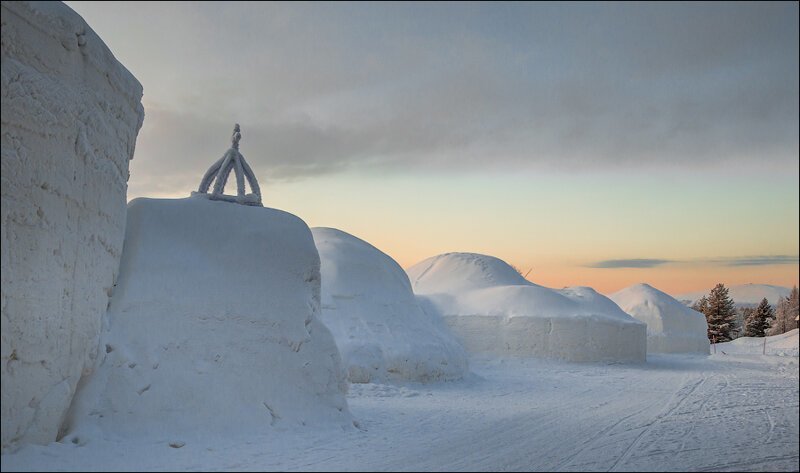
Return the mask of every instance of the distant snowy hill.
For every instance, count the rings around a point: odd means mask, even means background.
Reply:
[[[766,297],[770,304],[775,305],[780,297],[787,297],[792,289],[786,287],[762,284],[753,284],[749,283],[747,284],[728,286],[730,296],[737,305],[745,305],[758,304],[762,299]],[[711,288],[709,290],[686,293],[675,295],[674,297],[679,300],[690,304],[708,294]]]

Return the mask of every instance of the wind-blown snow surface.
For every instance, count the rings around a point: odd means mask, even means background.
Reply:
[[[108,305],[108,296],[119,264],[124,234],[128,166],[143,117],[141,85],[117,60],[84,20],[61,2],[2,2],[2,13],[2,108],[0,230],[2,277],[1,307],[2,449],[25,442],[47,443],[54,440],[82,374],[90,368],[96,355],[101,317]]]
[[[15,454],[2,456],[3,470],[85,470],[276,471],[799,471],[798,358],[766,356],[728,356],[719,354],[706,357],[653,353],[645,364],[580,364],[530,358],[472,359],[470,366],[474,375],[455,382],[399,385],[361,384],[352,386],[347,401],[362,430],[305,430],[301,432],[232,435],[220,440],[200,438],[176,450],[146,436],[130,440],[107,439],[80,445],[28,446]]]
[[[393,259],[368,243],[342,231],[330,228],[311,228],[321,261],[322,287],[322,321],[332,331],[351,382],[364,383],[385,380],[427,381],[459,379],[468,371],[467,354],[438,315],[425,315],[416,300],[405,272]]]
[[[609,295],[609,298],[628,314],[647,324],[647,353],[673,353],[690,352],[708,354],[710,345],[707,335],[707,322],[703,314],[691,309],[667,294],[647,284],[636,284]]]
[[[730,342],[720,343],[716,345],[715,349],[717,353],[744,355],[748,354],[753,355],[759,355],[765,352],[766,355],[787,356],[791,356],[798,357],[800,353],[800,339],[798,336],[798,329],[794,329],[783,334],[765,337],[741,337]],[[764,346],[765,338],[766,340],[766,351]]]
[[[747,284],[727,286],[731,299],[738,305],[756,305],[760,303],[763,298],[767,298],[768,302],[774,306],[781,297],[787,297],[792,289],[786,287],[762,284]],[[674,297],[681,301],[691,301],[692,303],[709,294],[711,288],[707,291],[701,291],[679,294]]]
[[[424,260],[407,270],[413,289],[427,312],[438,313],[461,339],[470,352],[559,358],[574,361],[644,361],[646,356],[646,325],[629,316],[610,300],[588,287],[571,287],[560,290],[549,289],[529,282],[502,260],[489,256],[470,253],[448,253]]]
[[[301,219],[281,211],[196,198],[179,199],[134,199],[129,205],[125,243],[118,283],[113,295],[101,339],[103,356],[99,366],[77,393],[70,415],[68,440],[81,444],[112,436],[150,439],[164,444],[185,442],[200,436],[224,436],[309,425],[352,426],[345,398],[346,382],[338,351],[329,330],[318,321],[320,289],[319,258],[309,229]]]

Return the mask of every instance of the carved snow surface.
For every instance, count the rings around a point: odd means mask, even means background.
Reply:
[[[189,197],[184,199],[134,199],[129,205],[124,248],[119,277],[104,324],[99,365],[76,394],[67,427],[67,441],[81,442],[110,436],[133,437],[141,435],[166,443],[178,439],[188,443],[197,435],[240,435],[267,430],[326,426],[353,428],[345,397],[347,385],[338,350],[328,329],[319,321],[320,287],[319,257],[310,231],[304,222],[292,214],[269,208],[245,206]]]
[[[100,324],[120,261],[124,233],[128,166],[143,119],[142,88],[80,16],[61,2],[3,2],[2,7],[2,153],[0,174],[2,193],[0,217],[2,278],[2,362],[2,450],[29,443],[45,444],[56,440],[60,426],[82,374],[88,374],[97,351]]]
[[[559,358],[574,361],[644,361],[646,356],[646,326],[625,313],[609,299],[588,287],[572,287],[556,290],[537,285],[526,280],[504,261],[491,256],[469,253],[448,253],[424,260],[407,270],[413,288],[426,312],[438,312],[471,352],[492,354]]]

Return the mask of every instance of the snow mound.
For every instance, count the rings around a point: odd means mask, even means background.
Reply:
[[[622,309],[635,318],[647,324],[647,351],[654,353],[674,353],[691,352],[708,354],[710,345],[707,335],[707,322],[702,314],[691,309],[667,294],[647,284],[636,284],[608,296]]]
[[[322,321],[331,331],[339,348],[351,382],[362,383],[386,380],[419,381],[460,379],[468,370],[467,354],[439,316],[425,314],[416,300],[405,272],[393,259],[368,243],[340,230],[329,228],[311,228],[321,261],[322,287]]]
[[[80,16],[61,2],[2,2],[2,69],[0,83],[2,98],[2,127],[0,173],[2,177],[1,232],[2,291],[0,298],[2,329],[0,371],[2,375],[2,450],[29,443],[46,444],[55,440],[83,372],[94,364],[103,314],[120,261],[124,235],[128,165],[133,156],[136,138],[143,121],[142,87]]]
[[[119,280],[111,300],[101,339],[102,361],[77,394],[72,408],[70,433],[73,443],[98,435],[141,436],[169,441],[198,435],[240,433],[264,428],[330,424],[349,425],[351,421],[345,398],[347,384],[340,357],[329,330],[318,319],[320,295],[319,258],[309,229],[301,219],[281,211],[196,198],[179,199],[135,199],[129,204],[127,227]]]
[[[791,291],[789,287],[761,284],[750,284],[726,286],[729,291],[729,295],[737,306],[745,305],[746,306],[759,304],[763,298],[767,298],[768,302],[772,305],[776,305],[780,298],[788,296]],[[687,301],[691,304],[695,302],[704,296],[708,296],[710,289],[706,291],[700,291],[680,294],[675,296],[676,300]]]
[[[730,342],[720,343],[716,345],[716,352],[720,353],[740,355],[751,355],[755,354],[760,355],[764,353],[764,340],[766,337],[766,354],[777,356],[791,356],[798,357],[800,354],[800,344],[799,329],[794,329],[783,334],[765,337],[741,337]]]
[[[577,361],[644,361],[646,356],[646,326],[625,313],[609,299],[588,287],[571,287],[556,291],[524,280],[510,265],[495,257],[469,253],[448,253],[424,260],[407,270],[414,291],[426,311],[440,314],[462,340],[469,351],[483,353],[542,356]]]

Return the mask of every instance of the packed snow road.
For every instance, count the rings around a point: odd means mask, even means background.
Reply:
[[[735,356],[719,354],[710,356],[650,355],[646,364],[582,364],[526,359],[472,359],[472,376],[459,382],[395,386],[375,384],[352,385],[348,399],[359,428],[348,431],[285,431],[259,437],[213,439],[211,433],[199,435],[178,449],[150,438],[133,442],[110,439],[81,446],[54,444],[48,447],[27,447],[14,455],[3,455],[3,470],[30,469],[67,470],[164,469],[187,470],[381,470],[604,471],[718,471],[735,470],[798,471],[798,358],[752,355]]]

